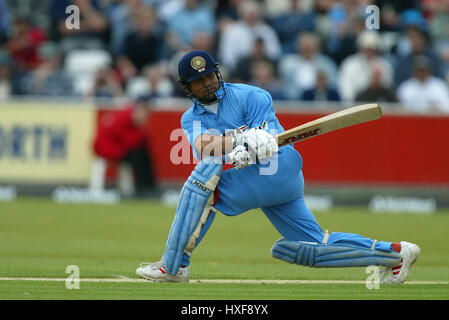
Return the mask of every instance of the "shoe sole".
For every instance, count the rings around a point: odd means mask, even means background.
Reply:
[[[137,272],[136,271],[136,275],[142,278],[151,282],[159,282],[155,280],[156,279],[150,278],[144,275]]]
[[[171,282],[175,283],[180,282],[188,283],[190,281],[189,279],[185,280],[178,280],[172,279],[174,280],[166,279],[158,279],[149,277],[143,274],[139,273],[136,270],[136,275],[145,279],[151,282],[157,283],[164,282]]]

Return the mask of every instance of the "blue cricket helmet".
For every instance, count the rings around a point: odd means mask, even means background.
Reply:
[[[186,85],[192,81],[199,78],[204,75],[214,72],[218,72],[218,64],[210,54],[204,51],[200,50],[195,50],[197,51],[192,51],[184,55],[180,60],[178,64],[178,68],[179,82],[184,85]]]
[[[209,53],[201,50],[195,50],[197,51],[192,51],[184,55],[180,60],[178,64],[179,83],[183,85],[188,98],[195,102],[197,100],[204,105],[209,105],[214,103],[223,99],[226,93],[223,79],[218,67],[219,65]],[[189,87],[190,82],[210,73],[215,73],[219,84],[219,88],[215,93],[215,98],[211,99],[207,99],[203,97],[196,97]]]

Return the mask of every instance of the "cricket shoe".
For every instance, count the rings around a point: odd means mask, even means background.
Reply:
[[[185,267],[180,267],[179,271],[174,275],[168,273],[164,265],[163,261],[152,263],[141,263],[139,268],[136,270],[136,274],[141,277],[154,282],[189,282],[189,266]]]
[[[382,281],[383,284],[401,284],[405,282],[407,278],[412,266],[416,261],[420,253],[420,248],[416,245],[412,243],[401,241],[401,248],[400,253],[402,257],[400,264],[396,266],[388,268],[385,270],[382,276],[385,276]],[[390,271],[391,273],[387,275]]]

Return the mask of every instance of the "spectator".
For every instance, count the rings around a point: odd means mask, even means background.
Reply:
[[[217,27],[218,35],[221,36],[226,29],[231,25],[236,22],[239,18],[238,10],[240,5],[244,0],[218,0],[215,9],[215,13],[217,21]]]
[[[244,0],[218,0],[217,3],[215,10],[215,14],[217,18],[219,25],[221,20],[225,19],[226,20],[238,20],[238,8],[239,4]]]
[[[375,3],[380,9],[382,9],[386,6],[390,6],[397,12],[401,13],[405,11],[406,10],[414,8],[418,8],[420,7],[423,0],[410,0],[406,1],[400,0],[376,0]]]
[[[449,112],[449,89],[446,83],[442,80],[436,77],[431,74],[431,61],[425,56],[417,56],[413,61],[413,77],[403,82],[398,88],[397,93],[399,101],[409,110],[419,112],[441,111],[445,112]]]
[[[98,70],[95,75],[93,88],[89,94],[89,96],[96,98],[109,99],[114,98],[118,98],[123,97],[124,93],[121,85],[119,76],[114,71],[114,69],[107,67],[105,67]]]
[[[62,68],[62,54],[58,45],[51,42],[47,42],[40,47],[38,52],[41,62],[39,66],[32,71],[24,75],[20,81],[20,94],[59,97],[69,97],[75,95],[73,78]]]
[[[123,56],[118,56],[115,61],[114,66],[114,68],[115,72],[119,79],[122,88],[125,88],[128,82],[135,77],[138,73],[137,69],[134,65],[127,57]]]
[[[9,17],[9,12],[6,0],[0,0],[0,46],[2,46],[5,42],[6,44],[9,28],[9,22],[10,24]]]
[[[400,31],[400,20],[398,11],[396,11],[393,5],[389,3],[387,3],[380,7],[380,22],[381,28],[380,32],[382,33],[389,32],[399,33]]]
[[[436,43],[442,41],[446,41],[449,37],[449,1],[433,0],[423,0],[423,7],[428,10],[429,30],[432,40]]]
[[[0,51],[0,100],[5,100],[9,98],[13,92],[12,83],[12,71],[10,65],[9,57],[7,53],[8,52]]]
[[[13,33],[6,44],[12,59],[21,71],[30,71],[37,67],[41,62],[38,51],[40,47],[47,39],[46,33],[40,28],[34,27],[24,18],[18,18],[14,21],[13,28]]]
[[[401,13],[399,19],[400,23],[400,27],[401,37],[398,42],[397,49],[397,54],[402,57],[406,56],[412,52],[413,52],[415,44],[413,40],[416,40],[412,37],[416,35],[410,31],[420,31],[424,37],[424,41],[429,36],[428,29],[428,23],[421,12],[416,9],[410,9]],[[417,49],[421,49],[420,45]],[[416,45],[420,44],[422,43],[416,43]]]
[[[442,70],[439,68],[441,62],[431,45],[431,44],[427,30],[427,25],[425,20],[420,12],[416,10],[410,10],[403,13],[402,16],[404,28],[404,33],[405,37],[398,43],[398,62],[395,68],[395,83],[397,87],[404,81],[412,76],[413,62],[414,58],[421,55],[425,55],[430,61],[433,71],[437,77],[443,78]]]
[[[211,9],[200,0],[185,0],[183,8],[176,13],[169,21],[168,24],[171,47],[174,51],[184,50],[187,48],[191,47],[195,36],[199,32],[203,32],[214,36],[216,29],[215,18]]]
[[[324,40],[328,33],[329,27],[329,18],[328,14],[332,6],[333,2],[330,0],[315,0],[314,3],[313,8],[313,12],[315,16],[316,31],[319,37],[320,37],[320,42]]]
[[[354,101],[365,102],[387,102],[392,103],[397,101],[395,90],[389,87],[385,87],[382,82],[382,70],[376,66],[374,66],[371,75],[370,83],[368,88],[358,93]]]
[[[449,79],[449,39],[445,42],[443,42],[439,43],[436,50],[440,59],[441,63],[440,67],[441,69],[441,73],[444,77],[444,79]]]
[[[431,0],[424,0],[423,7],[428,9],[430,22],[429,23],[429,28],[435,52],[438,56],[441,63],[440,67],[441,69],[441,76],[449,81],[449,1]]]
[[[165,67],[161,62],[157,64],[151,65],[145,67],[142,72],[142,76],[136,77],[129,82],[126,91],[128,96],[133,97],[137,97],[143,95],[147,95],[153,97],[169,97],[173,95],[174,91],[174,85],[169,77]]]
[[[357,53],[346,58],[342,63],[340,70],[339,84],[340,88],[340,93],[344,101],[354,101],[354,100],[358,93],[368,88],[370,82],[372,78],[371,74],[375,67],[381,70],[382,80],[383,85],[388,88],[392,87],[394,74],[392,66],[389,61],[383,58],[379,53],[380,39],[378,33],[374,31],[363,31],[357,39],[358,49]]]
[[[134,28],[126,37],[123,43],[119,54],[122,59],[128,59],[131,64],[140,72],[144,66],[157,62],[162,58],[164,47],[164,34],[161,26],[160,26],[152,8],[148,6],[143,6],[133,18],[133,24]]]
[[[131,22],[142,6],[141,0],[113,0],[109,7],[108,6],[107,16],[110,23],[110,48],[111,52],[115,55],[119,53],[122,44],[124,40],[127,35],[132,29]]]
[[[238,61],[236,66],[232,72],[231,78],[233,82],[249,82],[250,80],[253,67],[253,64],[263,60],[264,61],[271,64],[274,72],[277,76],[277,67],[276,62],[268,57],[265,52],[264,42],[262,38],[258,38],[255,42],[250,56],[243,57]]]
[[[358,5],[357,1],[350,2],[350,1],[343,2],[337,1],[321,0],[316,2],[318,16],[317,21],[317,29],[321,37],[322,41],[323,52],[333,59],[338,66],[343,60],[356,52],[356,44],[357,34],[365,28],[364,18],[354,12],[359,13],[349,5]]]
[[[284,84],[285,94],[288,99],[300,99],[304,90],[310,89],[316,87],[317,73],[318,66],[327,73],[327,80],[330,86],[335,88],[337,85],[338,69],[335,63],[328,57],[320,52],[319,41],[316,35],[312,33],[303,33],[297,36],[296,44],[297,50],[296,54],[287,55],[282,58],[279,64],[279,71]]]
[[[151,6],[156,9],[158,18],[165,23],[166,23],[172,19],[184,6],[184,1],[186,0],[139,0],[146,4]]]
[[[265,6],[265,10],[270,19],[271,18],[287,13],[292,7],[292,0],[268,0],[264,0]],[[296,2],[295,6],[295,10],[300,10],[298,11],[305,12],[312,11],[315,0],[293,0]]]
[[[209,52],[214,52],[215,44],[215,36],[207,32],[201,31],[199,31],[194,34],[193,39],[191,45],[191,50],[203,50]]]
[[[250,55],[256,39],[260,38],[264,40],[265,53],[270,59],[277,60],[281,54],[281,48],[277,34],[272,27],[265,23],[261,15],[261,10],[256,2],[248,0],[243,2],[238,6],[239,14],[239,20],[228,25],[222,32],[219,43],[218,53],[222,64],[227,68],[233,70],[240,58]]]
[[[267,61],[263,60],[259,60],[254,62],[251,66],[251,78],[248,84],[262,88],[267,91],[271,94],[273,100],[284,100],[284,97],[281,82],[276,78],[274,69],[273,64]]]
[[[378,30],[380,34],[381,40],[381,45],[384,58],[385,58],[391,62],[392,66],[396,66],[397,56],[397,49],[398,41],[401,37],[401,30],[400,17],[399,13],[395,11],[393,5],[389,4],[385,4],[380,10],[380,30]]]
[[[59,41],[64,54],[75,49],[104,49],[108,40],[109,28],[107,17],[102,12],[106,10],[100,6],[100,0],[51,0],[51,16],[53,28],[57,32],[54,36],[54,41]],[[70,14],[66,13],[66,8],[71,5],[75,5],[79,8],[80,17],[79,28],[67,28],[66,21]]]
[[[316,84],[314,87],[304,91],[302,95],[302,100],[307,101],[340,101],[340,96],[338,92],[335,88],[330,86],[328,82],[328,72],[322,68],[318,68],[316,76]]]
[[[135,105],[126,107],[123,109],[109,112],[101,119],[93,145],[93,149],[96,155],[109,161],[122,162],[127,162],[133,167],[135,187],[137,195],[144,195],[155,188],[156,184],[152,164],[152,158],[149,152],[148,127],[146,126],[151,113],[147,97],[141,97],[136,101]]]
[[[290,54],[296,52],[295,41],[298,35],[302,32],[313,32],[315,29],[315,14],[308,12],[302,12],[300,6],[300,1],[296,0],[289,0],[289,9],[278,15],[271,20],[271,24],[279,36],[283,54]]]

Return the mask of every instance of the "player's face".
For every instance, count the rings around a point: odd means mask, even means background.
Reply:
[[[215,92],[219,89],[220,86],[215,72],[212,72],[190,82],[190,87],[191,91],[200,101],[207,102],[216,100]]]

